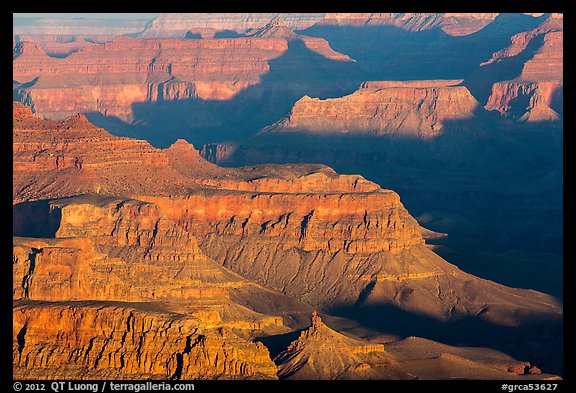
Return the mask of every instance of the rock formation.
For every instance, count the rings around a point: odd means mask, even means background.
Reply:
[[[356,175],[340,175],[323,165],[270,165],[223,169],[204,161],[193,147],[182,140],[161,151],[145,142],[111,135],[79,115],[63,121],[45,120],[33,115],[30,108],[14,102],[13,113],[14,161],[13,212],[14,330],[13,335],[15,376],[26,378],[49,374],[58,378],[276,378],[277,369],[264,345],[254,342],[255,337],[280,335],[302,327],[304,314],[311,312],[310,304],[322,310],[357,318],[385,304],[445,321],[479,317],[496,325],[517,326],[561,317],[561,307],[553,298],[536,292],[509,288],[466,274],[426,248],[420,227],[405,209],[398,195]],[[381,345],[358,342],[327,329],[316,316],[310,331],[287,350],[296,357],[307,357],[327,338],[327,349],[344,343],[353,352],[340,357],[348,370],[341,377],[405,377],[381,350]],[[300,375],[323,378],[340,369],[329,361],[324,367],[299,369]],[[282,364],[285,370],[295,370],[289,355]],[[51,329],[41,329],[49,320]]]
[[[353,94],[340,98],[322,100],[305,96],[297,102],[287,117],[264,129],[261,133],[274,133],[299,132],[315,134],[358,135],[380,136],[385,135],[413,135],[419,137],[429,137],[441,134],[443,122],[451,120],[471,119],[478,104],[466,88],[458,84],[462,81],[417,81],[415,82],[366,82]]]
[[[502,67],[527,53],[530,57],[524,62],[515,78],[511,80],[498,81],[493,84],[491,94],[485,105],[485,109],[497,111],[515,120],[522,121],[554,121],[559,119],[563,111],[563,14],[552,14],[534,29],[514,35],[511,40],[511,45],[493,54],[492,58],[481,65],[480,72],[484,66]]]
[[[398,369],[395,360],[387,354],[382,344],[372,344],[345,336],[331,329],[322,322],[320,317],[314,311],[311,326],[300,334],[299,338],[291,343],[288,348],[274,359],[279,366],[278,376],[284,379],[325,379],[329,380],[340,379],[412,379],[416,377]]]
[[[268,61],[280,55],[287,50],[287,42],[282,40],[244,39],[225,40],[143,40],[121,37],[109,43],[90,46],[63,59],[48,57],[38,45],[23,43],[14,62],[14,79],[21,83],[34,82],[21,93],[24,102],[33,103],[35,112],[47,117],[63,118],[78,112],[100,112],[104,114],[117,116],[128,121],[132,118],[132,103],[162,100],[187,99],[197,97],[203,99],[228,99],[246,87],[257,83],[259,79],[269,68]],[[228,58],[234,58],[234,63],[223,62]]]
[[[320,13],[208,13],[168,13],[162,14],[153,20],[150,24],[140,35],[143,38],[183,38],[188,31],[195,32],[201,29],[213,29],[217,31],[234,31],[239,33],[243,33],[251,29],[259,29],[265,26],[274,19],[282,19],[289,29],[305,29],[320,20],[324,14]]]
[[[261,32],[248,37],[199,39],[147,39],[120,37],[102,44],[91,44],[76,48],[67,43],[60,44],[22,41],[14,44],[13,64],[14,98],[31,106],[36,113],[50,119],[63,119],[77,113],[83,113],[120,128],[123,134],[126,127],[136,129],[144,128],[149,140],[153,139],[157,145],[167,146],[180,137],[213,138],[216,132],[235,133],[245,130],[256,130],[278,118],[305,92],[322,96],[331,96],[346,92],[359,81],[361,72],[351,58],[332,49],[325,39],[301,36],[275,22],[266,28],[269,35]],[[47,51],[51,53],[71,53],[63,58],[48,56]],[[289,33],[272,33],[279,29]]]
[[[165,151],[153,148],[144,142],[112,136],[79,118],[61,122],[39,120],[15,103],[14,201],[37,200],[86,193],[130,196],[155,204],[166,217],[198,237],[200,246],[211,258],[242,275],[273,289],[282,291],[317,306],[328,307],[335,304],[354,305],[362,294],[361,303],[382,297],[404,307],[445,319],[482,312],[482,316],[507,324],[517,324],[523,318],[501,319],[511,308],[545,310],[552,306],[554,300],[526,293],[521,302],[515,299],[514,290],[470,277],[425,248],[419,226],[404,208],[397,194],[381,188],[357,175],[343,177],[321,166],[295,166],[291,169],[273,170],[274,166],[221,170],[207,163],[199,168],[195,177],[185,171],[186,164],[201,161],[194,149],[184,147],[182,141]],[[473,294],[478,291],[500,293],[500,305],[489,306]],[[91,140],[94,146],[105,142],[104,146],[80,157],[76,150],[81,140]],[[133,154],[124,156],[117,165],[101,152],[111,153],[115,145]],[[433,287],[442,292],[450,287],[454,295],[434,299],[428,304],[426,293]],[[41,147],[30,141],[50,135],[52,142]],[[455,290],[460,284],[468,288],[462,293]],[[319,276],[325,278],[316,285],[310,286]],[[25,113],[26,120],[18,120],[19,113]],[[502,309],[503,299],[511,302]],[[99,160],[107,160],[107,165],[99,164]],[[411,295],[397,297],[403,291]],[[52,179],[44,184],[41,179]],[[206,179],[209,173],[214,180]],[[68,138],[64,145],[61,138]]]
[[[317,25],[325,25],[353,26],[357,27],[385,25],[397,26],[410,31],[419,31],[440,28],[446,33],[450,35],[458,36],[471,34],[483,28],[494,20],[500,14],[496,13],[328,13]]]

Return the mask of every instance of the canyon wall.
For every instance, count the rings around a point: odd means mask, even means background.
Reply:
[[[499,80],[493,84],[491,93],[485,106],[486,110],[494,110],[499,112],[503,115],[519,121],[548,121],[559,120],[563,112],[563,14],[553,14],[534,29],[520,33],[512,37],[510,45],[501,51],[494,53],[491,59],[481,65],[481,69],[490,65],[494,67],[514,61],[528,51],[530,56],[521,66],[514,78],[510,80]]]
[[[424,315],[431,320],[455,323],[473,318],[498,326],[523,328],[561,319],[562,305],[550,296],[533,291],[510,288],[468,274],[439,257],[425,245],[421,228],[393,191],[383,189],[358,175],[340,175],[323,165],[269,165],[222,169],[204,161],[194,147],[181,140],[163,151],[144,142],[111,135],[79,116],[62,121],[40,119],[22,104],[14,103],[14,179],[13,198],[14,250],[13,254],[14,340],[13,360],[17,375],[35,376],[48,372],[60,377],[85,378],[275,378],[278,370],[256,337],[281,335],[300,327],[313,308],[355,321],[370,316],[376,330],[390,326],[379,307],[388,306],[405,312],[405,317]],[[383,375],[403,375],[390,370],[381,356],[353,359],[369,364],[384,364]],[[48,320],[54,321],[54,329],[37,329]],[[161,334],[166,345],[161,351],[155,348]],[[69,157],[81,157],[71,165]],[[73,368],[65,359],[75,359]],[[361,376],[368,368],[360,365]],[[370,344],[356,343],[361,349]],[[65,338],[73,330],[77,335]]]
[[[410,83],[402,82],[366,82],[354,94],[339,98],[322,100],[305,96],[296,103],[288,116],[271,126],[263,129],[262,134],[271,133],[301,132],[315,134],[365,135],[380,136],[388,134],[409,135],[424,137],[439,135],[443,129],[443,121],[474,118],[474,111],[478,104],[465,87],[452,85],[455,81],[447,81],[444,87],[442,81],[419,81]]]

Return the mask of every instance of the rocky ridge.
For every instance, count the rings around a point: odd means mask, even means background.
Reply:
[[[58,375],[85,378],[106,377],[195,378],[204,369],[206,378],[274,378],[277,372],[262,346],[253,342],[254,334],[276,335],[301,326],[301,315],[311,309],[302,300],[327,312],[340,312],[335,305],[359,312],[370,312],[372,306],[386,301],[409,312],[425,313],[441,320],[454,320],[473,315],[501,325],[517,326],[539,318],[560,318],[561,306],[544,294],[508,288],[464,273],[425,247],[419,226],[402,205],[397,194],[355,175],[339,175],[323,165],[259,166],[226,169],[204,162],[193,147],[181,140],[166,150],[155,149],[145,142],[112,136],[80,116],[64,121],[42,120],[21,104],[14,103],[14,222],[16,235],[13,261],[15,306],[14,361],[18,375],[39,375],[47,370]],[[112,316],[119,313],[127,318],[134,309],[160,313],[149,319],[157,332],[166,329],[166,347],[153,362],[149,359],[158,337]],[[60,321],[65,317],[77,322],[75,329],[87,335],[47,345],[69,327],[40,332],[35,326],[48,319]],[[68,188],[51,187],[40,180],[62,181]],[[69,158],[82,153],[82,165],[68,165]],[[69,368],[62,359],[77,359],[78,370]],[[97,330],[84,330],[85,323],[96,320]],[[177,332],[196,330],[188,341]],[[161,286],[149,281],[150,276],[163,278]],[[86,141],[102,147],[85,150]],[[94,189],[95,180],[109,185]],[[143,340],[152,346],[135,344]],[[39,351],[47,356],[33,357]],[[126,331],[135,338],[128,341]],[[148,173],[141,169],[153,166]]]
[[[366,134],[375,136],[390,135],[413,135],[419,137],[429,137],[441,134],[444,121],[473,118],[478,103],[465,87],[457,84],[462,81],[417,81],[415,82],[366,82],[353,94],[339,98],[322,100],[305,96],[296,103],[287,117],[262,130],[260,134],[273,133],[300,132],[316,134],[335,134],[358,135]]]

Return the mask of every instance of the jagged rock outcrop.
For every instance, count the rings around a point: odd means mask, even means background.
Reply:
[[[55,302],[30,301],[15,303],[13,314],[13,376],[17,379],[149,379],[276,379],[276,366],[270,360],[267,349],[261,344],[244,340],[223,328],[205,328],[197,318],[152,307],[139,303],[123,303],[86,301],[80,302]]]
[[[517,121],[554,121],[559,120],[563,112],[563,14],[552,14],[534,29],[514,35],[511,40],[511,45],[493,54],[492,58],[480,66],[496,67],[507,62],[512,62],[528,50],[532,52],[529,59],[523,63],[520,72],[511,80],[497,82],[493,84],[491,94],[485,106],[489,110],[494,110]]]
[[[415,377],[398,369],[396,361],[386,353],[384,345],[365,342],[345,336],[331,329],[322,322],[320,317],[314,312],[312,318],[312,323],[309,328],[301,332],[300,336],[273,360],[279,365],[278,375],[282,379],[304,379],[308,380],[321,379],[415,379]]]
[[[321,310],[355,318],[368,313],[379,323],[374,311],[385,305],[446,322],[478,317],[495,325],[516,326],[561,317],[561,306],[555,299],[536,292],[510,288],[469,275],[439,257],[425,246],[420,226],[403,206],[398,195],[356,175],[340,175],[322,165],[262,166],[223,169],[203,161],[194,147],[181,140],[163,151],[140,141],[111,136],[79,115],[64,121],[42,120],[21,104],[14,103],[14,155],[13,222],[16,236],[13,258],[15,310],[15,317],[14,362],[22,375],[39,375],[47,370],[56,376],[81,378],[196,377],[204,370],[206,378],[273,378],[275,370],[263,348],[252,341],[256,335],[278,335],[302,326],[302,314],[310,311],[309,303]],[[128,321],[109,317],[105,309],[113,306],[127,317],[132,309],[157,310],[156,328],[167,329],[166,352],[161,351],[153,367],[148,362],[152,348],[141,348],[142,357],[128,357],[145,333],[153,343],[159,338],[154,333],[130,327]],[[59,341],[71,327],[60,327],[40,332],[24,321],[78,319],[75,329],[87,332],[72,341]],[[200,329],[190,343],[176,334],[191,317]],[[370,361],[364,359],[350,376],[371,376]],[[99,320],[96,332],[82,326],[95,318]],[[62,359],[77,359],[78,369],[62,363]],[[69,164],[69,157],[82,157],[81,165]],[[83,356],[102,343],[97,356]],[[134,342],[122,338],[126,331],[134,332]],[[170,329],[165,322],[177,318]],[[127,328],[111,330],[117,323]],[[74,353],[74,345],[85,349]]]
[[[125,195],[151,190],[163,190],[167,195],[184,190],[191,186],[191,182],[169,167],[167,157],[159,150],[154,148],[144,141],[121,137],[116,137],[90,123],[83,115],[78,115],[63,121],[47,121],[32,114],[30,108],[18,103],[14,103],[13,144],[13,189],[15,202],[32,199],[45,199],[96,192],[111,195]],[[86,143],[90,143],[90,148],[86,149]]]
[[[478,104],[467,88],[458,84],[462,81],[417,81],[415,82],[366,82],[354,93],[345,97],[322,100],[305,96],[296,103],[288,116],[274,124],[262,130],[260,134],[275,133],[288,133],[301,132],[311,134],[360,135],[380,136],[385,135],[411,135],[419,137],[429,137],[441,134],[444,122],[452,120],[471,119]]]
[[[74,52],[76,52],[87,46],[110,41],[115,37],[114,35],[108,36],[95,35],[91,36],[60,35],[55,34],[51,35],[17,35],[15,38],[15,43],[18,44],[26,42],[30,43],[31,42],[38,44],[47,55],[58,57],[64,57]]]

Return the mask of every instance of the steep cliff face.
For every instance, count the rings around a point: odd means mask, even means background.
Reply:
[[[15,201],[30,199],[45,199],[93,192],[113,195],[134,193],[137,189],[144,190],[164,190],[169,194],[189,187],[191,182],[169,167],[167,157],[159,150],[154,148],[144,141],[121,137],[116,137],[88,122],[84,116],[78,115],[63,121],[47,121],[33,115],[29,107],[14,102],[13,153],[13,191]],[[90,143],[90,149],[86,148],[86,143]]]
[[[13,314],[13,352],[14,378],[19,379],[164,379],[276,379],[276,366],[270,360],[268,352],[262,344],[246,341],[223,329],[205,328],[197,318],[144,306],[140,303],[104,303],[91,301],[75,302],[28,302],[16,302]]]
[[[36,44],[22,43],[23,50],[19,51],[13,65],[14,79],[22,83],[38,80],[23,93],[28,102],[33,102],[35,111],[46,116],[62,118],[78,112],[99,112],[120,117],[131,121],[132,103],[161,100],[184,99],[196,97],[203,99],[228,99],[243,89],[258,82],[260,77],[269,70],[268,61],[281,55],[287,48],[287,41],[279,39],[261,39],[163,40],[143,40],[120,37],[109,43],[89,46],[64,58],[49,58]],[[226,59],[235,59],[231,63]]]
[[[509,288],[469,275],[440,258],[425,246],[419,225],[403,206],[398,195],[356,175],[339,175],[323,165],[270,165],[223,169],[203,161],[195,148],[181,140],[166,150],[156,149],[143,142],[112,136],[78,116],[66,121],[50,121],[34,116],[28,108],[16,103],[14,107],[14,157],[13,221],[15,234],[13,260],[15,309],[14,362],[20,375],[40,375],[48,370],[56,376],[80,378],[122,378],[141,377],[272,378],[277,371],[263,347],[253,342],[254,337],[277,335],[302,327],[302,315],[311,311],[309,303],[324,311],[359,319],[368,313],[379,324],[377,309],[385,305],[436,320],[453,321],[469,318],[484,319],[495,325],[515,326],[561,317],[561,306],[555,299],[536,292]],[[349,376],[396,375],[379,355],[373,364],[385,364],[383,373],[369,371],[372,358],[358,357],[363,364]],[[73,327],[57,325],[42,332],[36,327],[48,320],[75,321]],[[153,324],[153,330],[132,325],[131,311]],[[152,353],[164,328],[165,349]],[[67,165],[69,155],[85,157],[80,165]],[[183,334],[193,319],[198,331]],[[71,338],[64,338],[73,330],[81,332]],[[375,329],[386,329],[384,322]]]
[[[518,75],[514,79],[495,83],[492,88],[492,92],[485,106],[487,110],[495,110],[504,115],[520,121],[551,121],[558,120],[563,111],[563,14],[551,14],[548,18],[534,29],[513,36],[511,45],[494,54],[490,60],[481,65],[485,67],[489,65],[496,67],[507,62],[512,62],[517,58],[521,57],[523,52],[531,50],[531,57],[524,62]]]
[[[495,110],[499,112],[503,115],[519,121],[558,121],[563,111],[563,81],[554,81],[526,82],[518,80],[519,81],[508,81],[495,83],[492,88],[492,93],[488,100],[485,108],[489,110]]]
[[[87,195],[50,201],[45,208],[31,212],[26,201],[14,206],[14,233],[31,236],[29,223],[40,224],[43,216],[53,216],[55,232],[35,234],[37,238],[14,238],[13,268],[14,276],[14,355],[15,377],[33,378],[49,373],[54,378],[88,379],[103,378],[204,379],[227,378],[276,379],[276,368],[264,346],[250,341],[255,335],[281,333],[287,330],[281,314],[289,313],[294,324],[294,315],[307,310],[306,306],[282,297],[244,279],[211,260],[201,251],[194,236],[163,217],[157,206],[137,200]],[[276,315],[261,314],[243,305],[271,302],[277,304]]]
[[[264,129],[261,134],[272,133],[301,132],[314,134],[367,135],[380,136],[388,134],[411,135],[422,137],[434,136],[441,133],[444,120],[471,119],[478,104],[467,89],[463,86],[457,86],[459,81],[418,81],[413,83],[409,82],[367,82],[351,95],[340,98],[321,100],[316,98],[304,97],[296,103],[289,115],[275,124]]]
[[[63,119],[77,113],[84,113],[125,133],[124,128],[139,130],[139,135],[160,146],[166,146],[181,137],[204,139],[229,133],[252,132],[277,119],[305,92],[322,96],[330,96],[347,91],[360,80],[361,72],[351,58],[332,49],[325,39],[299,36],[286,27],[268,26],[267,34],[257,32],[250,37],[191,39],[140,39],[120,37],[103,44],[89,44],[63,58],[48,56],[41,43],[29,42],[15,43],[13,67],[14,99],[30,105],[36,113],[51,119]],[[273,34],[279,28],[286,29],[291,35]],[[72,50],[67,43],[61,52]],[[326,75],[337,77],[335,82]],[[59,50],[50,46],[53,53]]]

